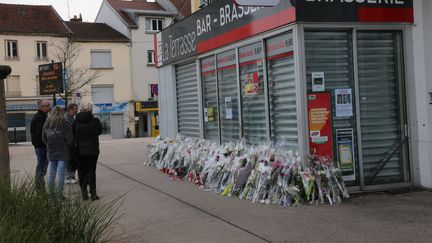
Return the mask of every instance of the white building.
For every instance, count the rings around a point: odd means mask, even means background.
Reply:
[[[158,84],[158,74],[155,66],[154,45],[154,34],[173,23],[173,18],[179,19],[190,13],[190,3],[182,4],[186,1],[161,1],[151,2],[135,0],[133,1],[109,0],[104,0],[100,8],[97,16],[95,22],[107,24],[129,38],[130,40],[130,58],[133,86],[133,101],[135,102],[136,122],[136,132],[140,137],[147,136],[155,136],[159,133],[158,122],[157,87],[152,87]]]

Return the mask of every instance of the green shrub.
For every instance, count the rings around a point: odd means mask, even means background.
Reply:
[[[119,219],[118,210],[122,201],[120,197],[108,202],[100,201],[96,202],[84,201],[77,197],[69,200],[61,200],[56,197],[44,192],[35,192],[34,185],[27,180],[18,182],[15,179],[10,187],[0,186],[0,243],[23,243],[30,242],[35,243],[39,242],[43,243],[54,242],[68,243],[107,242],[114,239],[112,235],[112,225]]]

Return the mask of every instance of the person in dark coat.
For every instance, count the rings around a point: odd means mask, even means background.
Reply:
[[[96,192],[96,166],[98,158],[100,152],[99,147],[99,136],[102,131],[102,126],[100,120],[92,115],[92,104],[83,104],[82,112],[78,113],[73,125],[73,133],[75,137],[76,144],[75,144],[78,156],[78,176],[83,198],[85,200],[89,199],[87,187],[88,185],[90,188],[91,200],[98,200],[99,198]]]
[[[37,190],[44,189],[45,185],[45,181],[44,178],[47,172],[48,163],[47,156],[47,149],[45,144],[42,140],[42,132],[43,126],[47,118],[47,114],[51,111],[51,105],[49,100],[40,100],[37,102],[38,110],[34,116],[31,121],[30,127],[31,139],[32,143],[34,147],[37,158],[37,163],[35,177],[35,186]]]
[[[42,135],[42,140],[47,146],[47,155],[50,167],[48,178],[48,184],[50,192],[54,194],[55,190],[54,188],[56,176],[58,177],[56,194],[62,199],[64,199],[63,190],[65,172],[65,168],[70,157],[70,153],[73,143],[73,139],[72,130],[69,124],[65,122],[64,111],[60,106],[56,106],[51,113],[44,125]]]
[[[65,183],[68,184],[75,184],[79,181],[75,179],[76,165],[75,156],[72,156],[68,162],[68,164],[66,170],[66,178]],[[69,124],[72,132],[72,126],[75,119],[75,117],[78,111],[78,105],[74,103],[72,103],[67,106],[67,110],[64,114],[65,121]]]

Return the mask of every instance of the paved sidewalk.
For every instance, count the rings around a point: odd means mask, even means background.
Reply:
[[[432,192],[427,191],[398,194],[378,193],[355,196],[338,206],[327,205],[280,208],[281,207],[256,204],[235,198],[227,198],[200,189],[188,182],[178,180],[172,181],[166,176],[154,168],[142,166],[147,157],[146,145],[154,140],[147,138],[131,139],[101,139],[101,153],[97,170],[97,183],[98,191],[103,201],[125,193],[125,200],[121,208],[122,217],[116,227],[116,231],[123,234],[117,242],[274,242],[432,242]],[[17,175],[28,173],[33,177],[35,165],[34,149],[28,145],[12,145],[10,148],[12,172]],[[78,185],[67,185],[66,190],[72,194],[78,194]]]

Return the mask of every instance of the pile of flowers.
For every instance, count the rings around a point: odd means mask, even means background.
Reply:
[[[255,203],[272,204],[282,206],[298,206],[304,204],[320,204],[324,203],[339,204],[343,198],[349,197],[341,175],[338,169],[334,167],[332,161],[320,156],[310,156],[308,163],[302,163],[298,151],[288,149],[284,144],[249,146],[244,141],[232,142],[221,145],[205,140],[200,140],[179,135],[176,139],[163,139],[159,136],[155,143],[148,147],[150,157],[149,166],[153,166],[170,176],[171,180],[182,179],[190,181],[204,189],[213,191],[223,196],[236,196],[242,199],[250,200]]]

